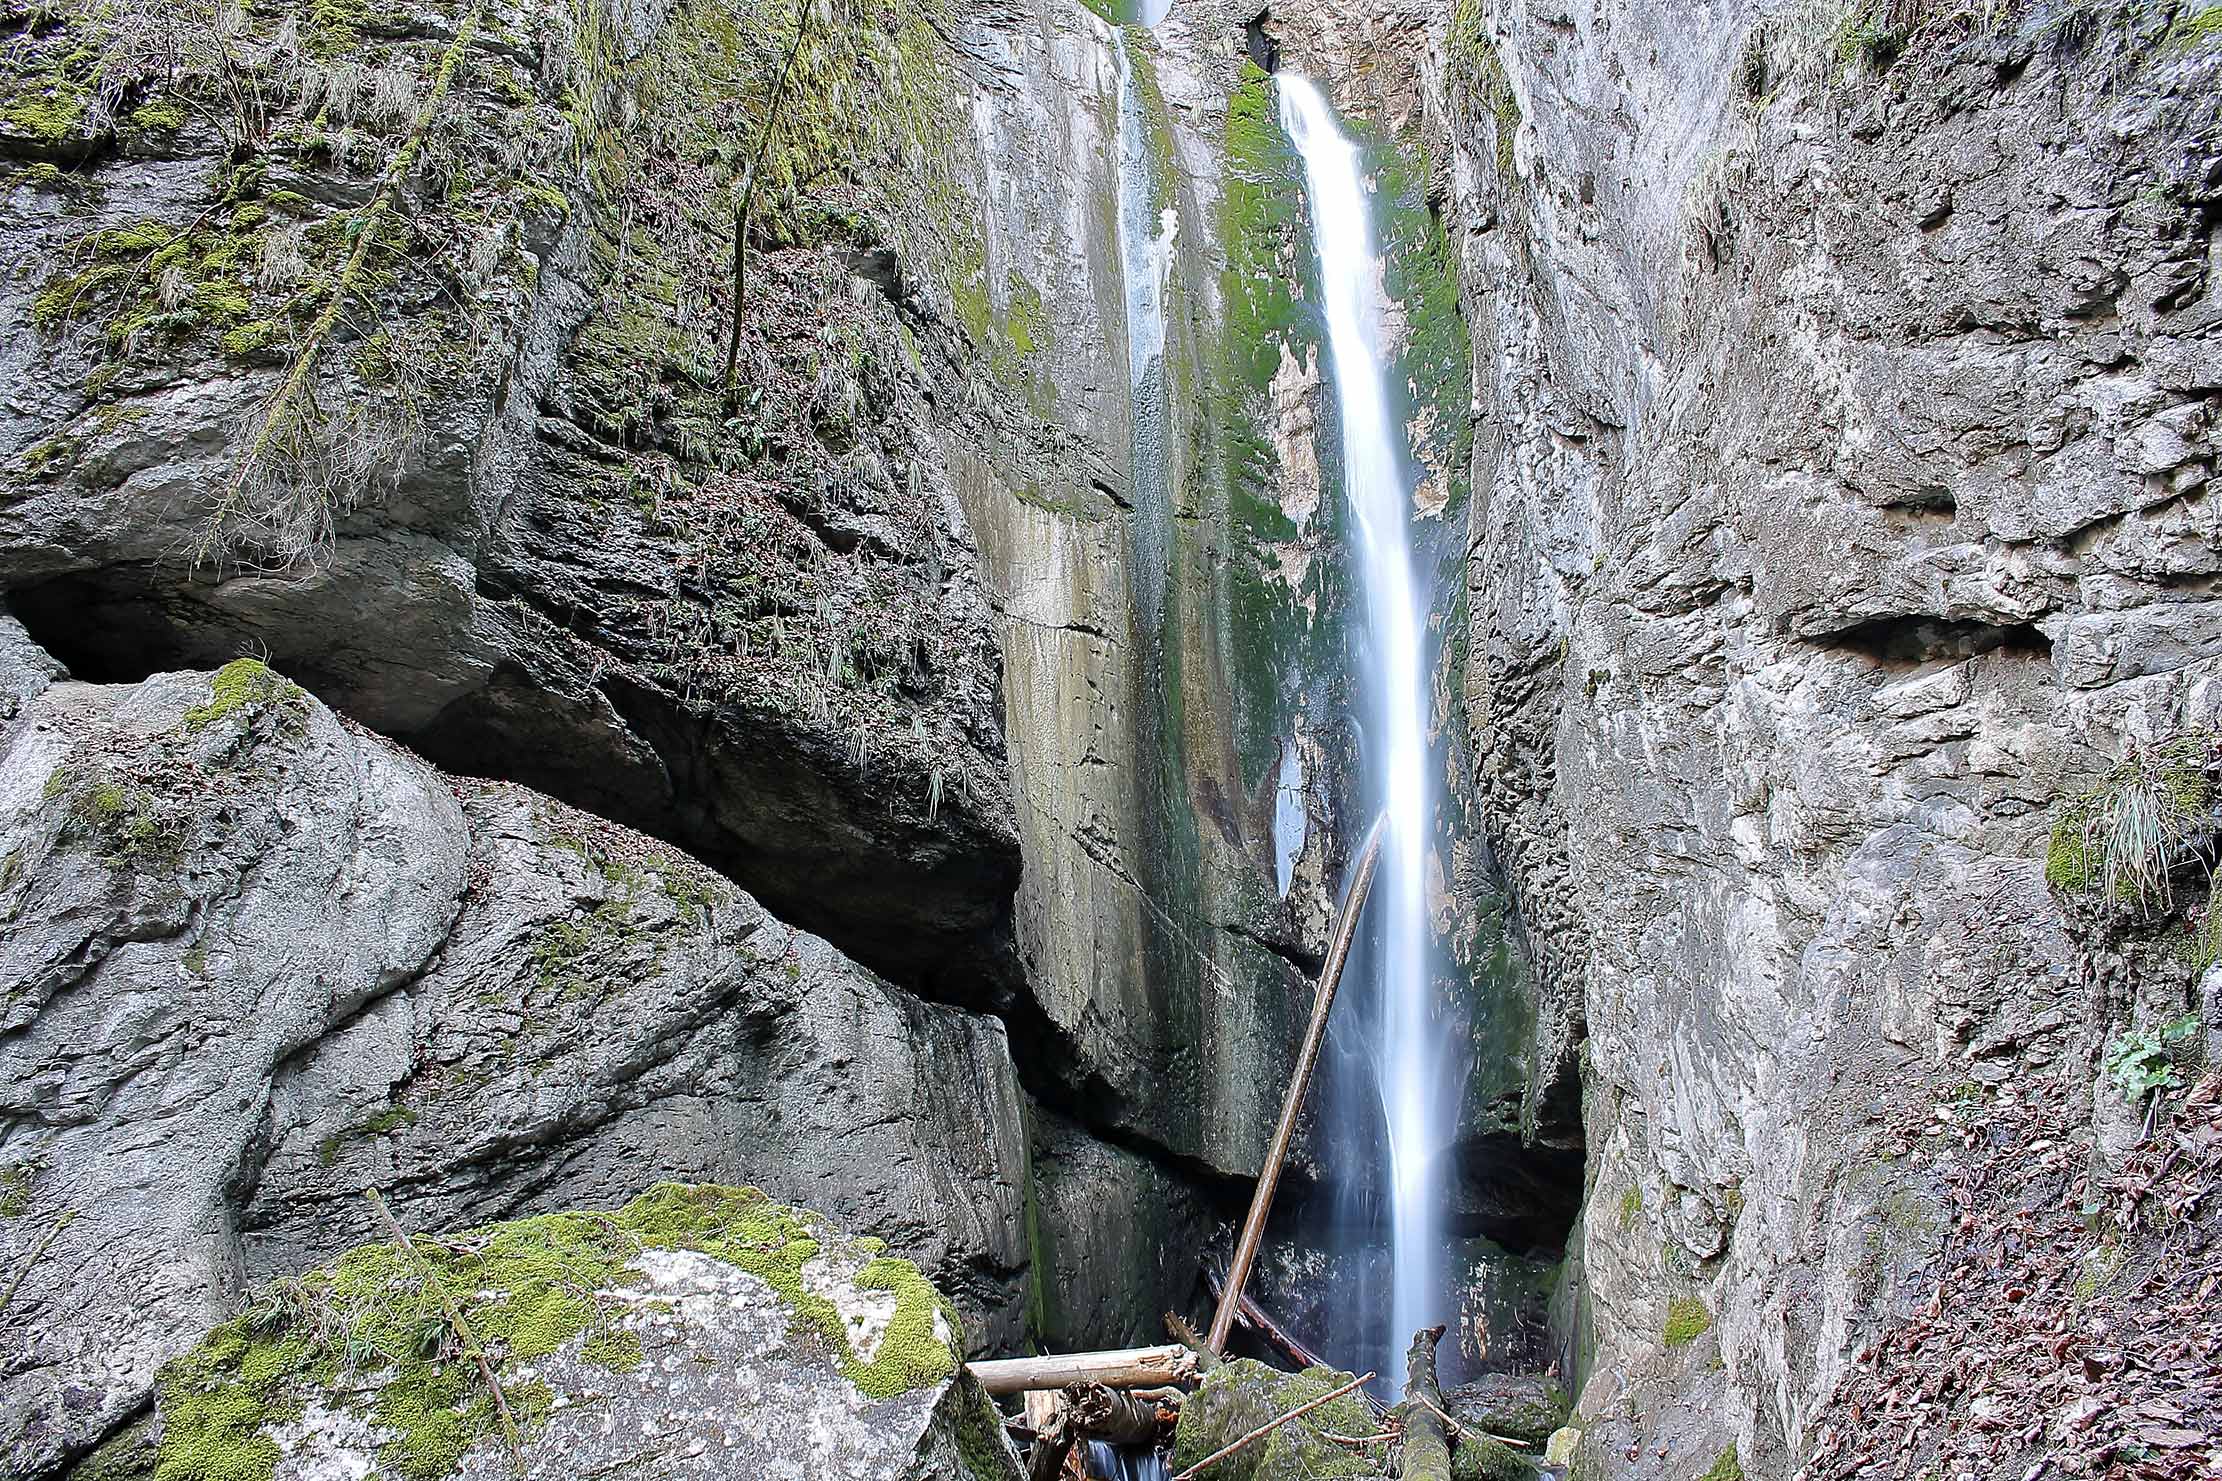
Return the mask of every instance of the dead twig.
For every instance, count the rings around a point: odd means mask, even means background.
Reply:
[[[491,1363],[457,1303],[451,1297],[432,1266],[401,1229],[376,1188],[365,1188],[365,1195],[391,1239],[418,1267],[427,1285],[439,1302],[446,1318],[455,1331],[466,1352],[476,1363],[488,1387],[515,1465],[522,1470],[519,1433]]]
[[[1439,1405],[1424,1395],[1411,1395],[1429,1408],[1448,1425],[1462,1436],[1489,1440],[1496,1443],[1523,1449],[1532,1448],[1530,1442],[1477,1429],[1460,1422]]]

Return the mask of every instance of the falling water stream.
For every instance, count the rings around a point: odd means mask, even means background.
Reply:
[[[1339,412],[1346,493],[1359,531],[1365,660],[1362,674],[1365,793],[1389,824],[1371,906],[1372,1066],[1390,1151],[1391,1343],[1440,1317],[1441,1210],[1433,1185],[1435,1159],[1444,1139],[1438,1048],[1428,1009],[1430,968],[1424,880],[1429,810],[1422,692],[1425,653],[1408,537],[1408,490],[1383,374],[1377,302],[1380,281],[1356,147],[1342,134],[1329,104],[1309,80],[1284,74],[1278,79],[1281,119],[1304,162]],[[1145,623],[1161,617],[1167,580],[1171,480],[1164,301],[1177,217],[1161,208],[1146,114],[1123,28],[1112,28],[1118,78],[1118,218],[1130,379],[1134,587]],[[1145,1481],[1163,1474],[1158,1457],[1096,1445],[1088,1453],[1093,1473]],[[1393,1350],[1372,1361],[1393,1391],[1401,1374]]]
[[[1398,429],[1391,419],[1380,339],[1381,264],[1374,250],[1358,149],[1341,131],[1330,104],[1310,80],[1283,72],[1278,79],[1280,118],[1303,161],[1339,415],[1345,492],[1359,531],[1365,661],[1361,673],[1362,766],[1367,797],[1388,819],[1382,861],[1369,908],[1377,945],[1369,955],[1379,1019],[1372,1049],[1390,1155],[1391,1320],[1379,1370],[1392,1389],[1400,1387],[1402,1339],[1442,1318],[1439,1279],[1444,1224],[1434,1164],[1447,1139],[1440,1036],[1429,1009],[1431,978],[1424,878],[1429,843],[1422,626],[1409,543],[1409,503]]]
[[[1178,220],[1173,208],[1158,209],[1159,185],[1140,82],[1131,61],[1125,27],[1114,24],[1112,38],[1119,87],[1117,139],[1118,235],[1124,294],[1129,369],[1132,580],[1138,615],[1151,630],[1162,620],[1169,577],[1172,518],[1169,391],[1165,363],[1165,296]],[[1169,1471],[1163,1457],[1148,1446],[1116,1446],[1090,1440],[1083,1451],[1088,1475],[1113,1481],[1163,1481]],[[1168,0],[1123,0],[1121,17],[1148,26],[1164,17]]]

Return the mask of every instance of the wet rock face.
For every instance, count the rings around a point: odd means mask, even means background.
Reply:
[[[992,1481],[1021,1475],[993,1405],[962,1367],[962,1338],[953,1313],[912,1265],[749,1189],[663,1184],[619,1209],[560,1213],[419,1238],[409,1252],[382,1238],[288,1281],[163,1368],[152,1417],[103,1448],[91,1468],[151,1465],[160,1473],[320,1481],[384,1470],[422,1478],[581,1475],[646,1466],[675,1477],[845,1478],[849,1481]]]
[[[1169,1287],[1168,1239],[1195,1223],[1198,1187],[1255,1170],[1283,1080],[1305,949],[1273,879],[1271,769],[1218,726],[1240,614],[1229,588],[1222,444],[1202,375],[1217,359],[1217,193],[1241,18],[1191,4],[1154,40],[1133,39],[1158,196],[1179,208],[1168,449],[1184,502],[1135,521],[1120,249],[1103,207],[1117,198],[1119,78],[1109,26],[1064,0],[976,8],[915,0],[873,10],[855,56],[811,54],[748,245],[744,307],[733,330],[732,189],[795,12],[773,0],[419,7],[403,17],[285,6],[219,27],[217,5],[191,0],[158,16],[159,69],[94,6],[0,19],[11,62],[0,119],[9,260],[44,265],[0,285],[0,586],[19,618],[82,679],[114,684],[256,652],[319,698],[453,773],[515,782],[690,851],[790,924],[917,997],[1003,1018],[1033,1096],[1147,1161],[1155,1199],[1125,1254]],[[615,1060],[561,1094],[522,1137],[623,1122],[629,1146],[693,1176],[741,1116],[765,1118],[751,1145],[782,1169],[810,1160],[773,1149],[848,1103],[841,1087],[790,1107],[746,1078],[779,1079],[789,1032],[813,1064],[852,1010],[875,1040],[914,1039],[924,1077],[987,1047],[871,987],[759,1018],[723,1072],[700,1044],[684,1111],[627,1095]],[[501,902],[555,932],[565,887],[579,916],[636,911],[619,944],[649,964],[674,908],[598,885],[488,795],[463,806],[504,842],[482,864],[574,884]],[[436,1039],[454,1085],[568,1052],[544,1040],[507,1062],[429,999],[348,1025],[380,1094]],[[277,1130],[289,1159],[390,1149],[446,1207],[480,1212],[427,1133],[347,1134],[385,1107]],[[250,1217],[250,1264],[293,1257],[284,1206],[307,1176]],[[1137,610],[1129,557],[1152,539],[1167,549],[1165,614]],[[1075,1309],[1130,1325],[1129,1297],[1060,1269]],[[286,1048],[302,1095],[342,1073],[303,1042]],[[1096,1158],[1055,1197],[1080,1210],[1118,1159]],[[243,133],[222,88],[251,75],[264,115]],[[577,1000],[544,1025],[586,1042],[602,1003]],[[1003,1225],[1001,1163],[963,1225]],[[569,950],[487,925],[483,974],[499,949]],[[944,1188],[898,1202],[921,1231],[944,1214]],[[119,101],[87,69],[112,53],[135,80]],[[996,1287],[1015,1258],[1002,1251],[950,1288]],[[678,991],[635,1022],[661,1053]],[[685,989],[728,1001],[733,985],[697,963]],[[1009,1108],[999,1070],[974,1098],[992,1121]],[[574,1166],[580,1185],[614,1197],[612,1164]],[[17,91],[40,100],[43,131],[18,132]],[[772,943],[753,906],[722,934]],[[438,1093],[458,1116],[488,1113],[452,1086]],[[1296,893],[1317,918],[1320,856]]]
[[[1546,978],[1586,1033],[1589,1202],[1567,1312],[1570,1361],[1597,1378],[1582,1410],[1650,1414],[1647,1448],[1627,1462],[1637,1430],[1595,1431],[1584,1461],[1627,1474],[1697,1475],[1727,1455],[1756,1474],[1794,1470],[1854,1350],[1908,1293],[1941,1228],[1930,1183],[1876,1149],[1875,1125],[1891,1107],[2011,1080],[2088,1102],[2089,1058],[2114,1025],[2187,1007],[2184,963],[2074,937],[2042,875],[2051,812],[2129,750],[2222,719],[2222,553],[2212,535],[2219,308],[2212,245],[2218,52],[2160,7],[2101,16],[2037,3],[1990,16],[1853,8],[1490,3],[1433,18],[1423,100],[1442,144],[1483,422],[1476,449],[1467,714],[1496,844]]]
[[[658,1174],[758,1183],[786,1200],[817,1205],[924,1263],[988,1344],[1008,1346],[1020,1330],[1027,1152],[1019,1088],[999,1023],[923,1002],[869,974],[672,849],[508,785],[460,784],[339,719],[299,688],[256,662],[118,687],[42,681],[38,654],[15,641],[0,672],[33,675],[0,757],[1,1042],[0,1249],[20,1277],[0,1322],[12,1362],[0,1384],[0,1442],[11,1474],[44,1475],[144,1402],[158,1367],[264,1277],[286,1275],[378,1232],[359,1190],[383,1186],[406,1226],[451,1225],[552,1207],[616,1204]]]

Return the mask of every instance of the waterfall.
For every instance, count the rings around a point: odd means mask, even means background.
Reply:
[[[1135,590],[1144,627],[1153,627],[1162,614],[1168,576],[1171,523],[1170,411],[1164,361],[1166,337],[1164,297],[1177,219],[1175,210],[1156,210],[1157,181],[1141,87],[1129,57],[1124,28],[1112,28],[1119,81],[1118,146],[1118,224],[1122,276],[1124,281],[1132,427],[1131,459]]]
[[[1340,422],[1345,493],[1359,531],[1366,664],[1362,674],[1362,761],[1366,795],[1389,821],[1370,912],[1378,938],[1369,960],[1379,1026],[1371,1047],[1389,1148],[1391,1303],[1388,1345],[1377,1366],[1392,1389],[1401,1387],[1402,1345],[1416,1329],[1445,1319],[1439,1278],[1444,1224],[1435,1163],[1449,1136],[1439,1027],[1430,1020],[1431,968],[1424,882],[1429,841],[1422,625],[1409,545],[1409,508],[1399,429],[1392,425],[1379,340],[1380,261],[1375,254],[1357,148],[1340,130],[1331,106],[1310,80],[1283,72],[1278,79],[1280,119],[1303,161]]]

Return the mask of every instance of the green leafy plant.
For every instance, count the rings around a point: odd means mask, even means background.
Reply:
[[[2180,1048],[2200,1026],[2197,1014],[2187,1014],[2151,1028],[2128,1030],[2113,1036],[2101,1061],[2101,1070],[2132,1103],[2139,1103],[2158,1090],[2181,1086],[2176,1060]]]

